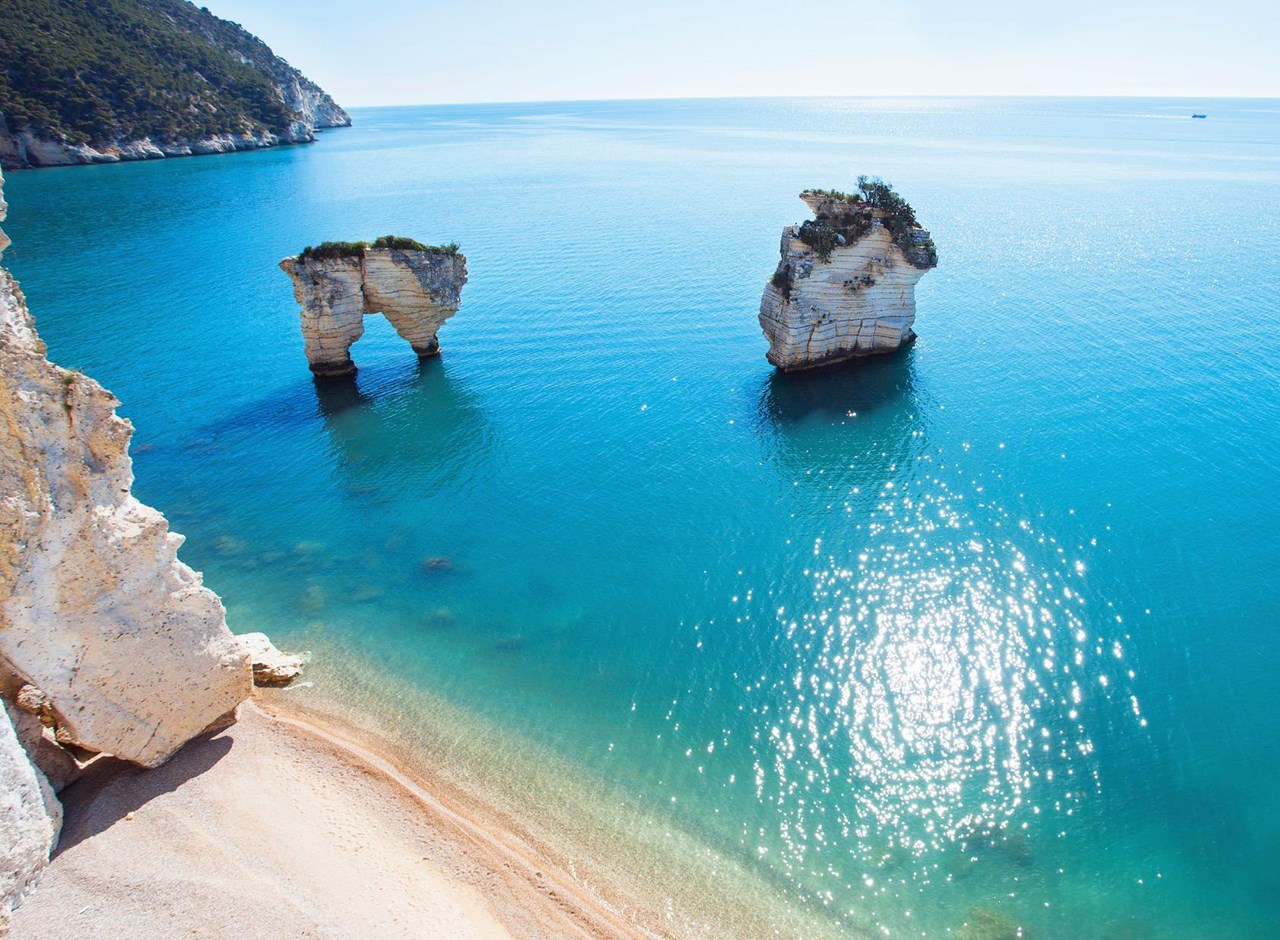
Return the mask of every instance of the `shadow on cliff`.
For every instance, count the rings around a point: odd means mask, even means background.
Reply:
[[[156,798],[175,791],[188,781],[206,772],[228,754],[233,745],[233,738],[225,733],[215,732],[194,738],[159,768],[148,769],[111,757],[101,758],[89,767],[85,774],[59,794],[64,808],[64,821],[55,856],[108,829]]]

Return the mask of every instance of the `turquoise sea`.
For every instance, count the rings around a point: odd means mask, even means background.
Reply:
[[[9,175],[8,265],[21,281],[53,358],[103,381],[135,424],[136,491],[190,538],[181,553],[226,600],[231,626],[315,651],[310,687],[288,693],[392,733],[461,785],[487,795],[591,887],[629,881],[673,933],[743,936],[1007,936],[1014,923],[1043,938],[1260,938],[1280,935],[1280,101],[1258,100],[818,99],[563,103],[366,109],[309,148]],[[850,189],[860,172],[885,176],[910,200],[939,247],[940,263],[918,286],[917,344],[895,356],[795,378],[773,373],[755,316],[783,226],[806,217],[796,194],[808,186]],[[460,313],[441,330],[442,358],[420,364],[379,317],[355,349],[356,381],[317,386],[305,366],[291,286],[275,263],[309,243],[387,233],[461,244],[472,272]]]

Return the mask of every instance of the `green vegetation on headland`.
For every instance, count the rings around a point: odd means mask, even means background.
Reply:
[[[936,265],[936,251],[932,242],[920,227],[913,209],[893,187],[878,177],[858,176],[858,192],[848,193],[835,190],[811,189],[802,194],[825,197],[830,202],[815,214],[815,219],[801,223],[796,236],[812,248],[823,263],[829,261],[832,251],[839,245],[855,242],[869,231],[873,222],[878,219],[889,232],[895,244],[907,254],[909,261],[918,267],[932,267]]]
[[[157,142],[198,139],[216,135],[270,132],[280,137],[295,136],[294,124],[302,119],[300,92],[320,127],[350,123],[344,112],[324,93],[244,29],[184,0],[5,0],[0,15],[0,133],[15,135],[25,131],[41,139],[96,146],[148,137]]]
[[[427,245],[410,238],[400,236],[384,235],[371,242],[363,241],[327,241],[315,246],[306,246],[298,257],[302,260],[319,260],[360,257],[366,249],[387,249],[432,252],[453,256],[459,253],[460,247],[455,241],[445,245]]]

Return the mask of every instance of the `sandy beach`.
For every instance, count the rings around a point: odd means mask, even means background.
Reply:
[[[11,936],[18,940],[74,935],[85,938],[156,937],[344,937],[538,938],[650,936],[532,855],[508,834],[497,832],[446,805],[384,759],[340,733],[260,699],[242,705],[239,722],[224,731],[191,742],[164,766],[148,772],[117,764],[93,772],[62,793],[67,815],[59,848],[36,890],[15,912]]]

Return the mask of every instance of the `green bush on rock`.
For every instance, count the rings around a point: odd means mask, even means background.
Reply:
[[[794,277],[790,264],[784,263],[775,271],[770,281],[774,287],[778,289],[784,299],[789,301],[794,284]]]
[[[389,235],[383,235],[372,242],[364,241],[327,241],[315,246],[306,246],[298,257],[303,261],[361,257],[367,249],[408,250],[412,251],[431,252],[452,256],[459,254],[460,246],[455,241],[444,245],[427,245],[408,237]]]
[[[826,220],[819,219],[806,221],[801,224],[797,233],[798,238],[813,249],[821,262],[825,263],[829,261],[833,250],[840,244],[841,237],[834,227]]]
[[[822,197],[815,212],[816,218],[802,224],[797,231],[797,237],[814,250],[821,262],[828,263],[832,251],[838,244],[852,244],[867,235],[876,219],[887,229],[894,243],[915,267],[928,268],[936,265],[936,250],[927,233],[920,228],[914,210],[892,186],[880,177],[858,176],[858,192],[846,193],[838,190],[810,189],[801,195]]]

